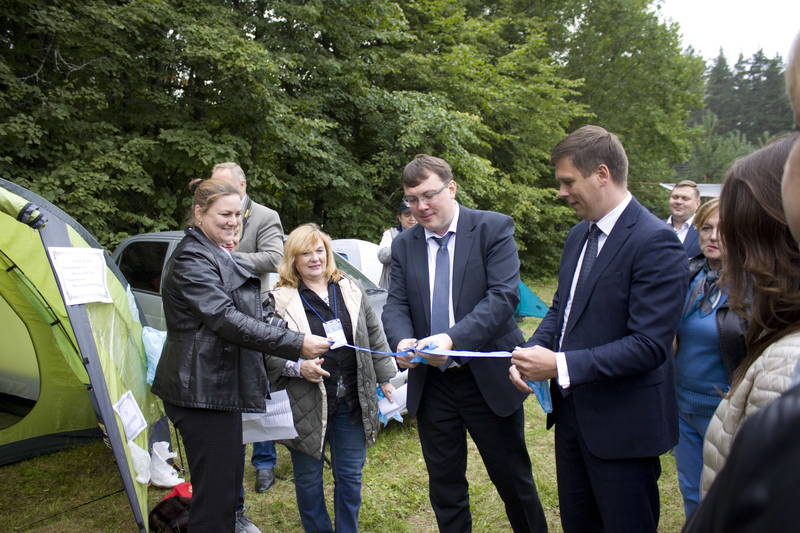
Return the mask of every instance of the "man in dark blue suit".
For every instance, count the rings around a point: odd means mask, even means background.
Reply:
[[[584,221],[574,226],[567,237],[560,266],[558,288],[549,311],[527,344],[513,352],[510,378],[521,391],[530,391],[524,380],[550,379],[554,409],[547,422],[549,427],[555,424],[556,463],[561,517],[564,532],[656,532],[659,516],[658,478],[660,474],[659,456],[676,444],[678,435],[671,346],[680,317],[688,276],[686,255],[674,231],[642,207],[627,191],[627,158],[618,137],[597,126],[584,126],[557,144],[551,158],[560,185],[559,193]]]
[[[701,253],[699,245],[699,235],[693,224],[694,215],[700,205],[700,194],[696,183],[691,180],[682,180],[674,186],[669,199],[670,215],[666,221],[673,229],[678,237],[682,242],[688,258],[693,258]]]
[[[418,224],[393,240],[390,289],[382,318],[389,345],[400,351],[432,345],[445,349],[480,351],[509,350],[525,341],[512,315],[518,302],[519,262],[512,218],[498,213],[468,209],[455,202],[457,186],[447,161],[427,155],[419,155],[406,166],[402,176],[405,198]],[[413,363],[411,356],[398,357],[399,367],[410,368],[407,398],[408,413],[417,417],[420,441],[429,476],[430,498],[440,531],[458,533],[472,531],[466,474],[467,456],[466,431],[474,440],[494,485],[503,500],[511,527],[516,532],[546,531],[546,522],[532,477],[530,459],[524,442],[522,395],[508,380],[509,359],[466,358],[456,361],[446,357],[425,356],[426,364]]]

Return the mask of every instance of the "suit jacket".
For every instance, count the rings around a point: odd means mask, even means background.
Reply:
[[[683,246],[689,259],[693,258],[702,252],[699,246],[699,235],[697,229],[691,223],[685,238],[683,242]],[[670,219],[668,218],[663,221],[668,224],[671,229],[672,227],[669,221]]]
[[[680,318],[688,281],[688,265],[685,252],[673,230],[632,199],[617,221],[598,256],[584,287],[575,295],[561,351],[565,352],[571,385],[568,390],[572,396],[581,432],[591,453],[605,459],[657,456],[671,448],[677,441],[677,411],[674,387],[674,366],[671,346]],[[549,311],[527,345],[540,345],[556,351],[563,321],[563,306],[567,301],[575,269],[588,231],[589,221],[582,221],[571,230],[566,240],[560,267],[558,288]],[[562,391],[553,379],[551,385],[555,413],[548,416],[548,428],[553,424],[562,400]]]
[[[452,297],[455,323],[446,333],[453,339],[454,349],[480,351],[511,350],[525,340],[512,315],[518,302],[519,260],[514,235],[514,223],[510,217],[494,212],[473,210],[460,206],[453,259]],[[382,318],[388,342],[393,350],[403,338],[424,338],[430,334],[430,295],[427,248],[424,229],[417,225],[397,235],[392,244],[392,262],[389,292]],[[508,416],[518,409],[526,396],[515,389],[508,378],[510,359],[473,358],[469,363],[480,392],[490,408],[499,416]],[[410,415],[415,416],[419,406],[427,372],[439,372],[439,369],[420,364],[409,372],[407,404]]]
[[[263,300],[270,288],[268,281],[268,274],[276,271],[283,254],[283,231],[278,212],[252,201],[248,196],[243,215],[243,230],[241,239],[235,253],[251,262],[261,282],[261,295]]]
[[[688,258],[692,258],[696,256],[702,252],[699,245],[699,236],[698,232],[693,225],[690,226],[686,236],[683,242],[683,246],[686,251]]]

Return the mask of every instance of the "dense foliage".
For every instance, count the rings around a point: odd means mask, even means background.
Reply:
[[[632,182],[668,180],[674,165],[687,159],[693,134],[686,119],[702,106],[702,61],[680,50],[677,28],[659,22],[650,0],[321,0],[299,1],[245,0],[89,0],[85,1],[7,0],[0,21],[0,174],[54,200],[110,247],[132,233],[179,228],[188,205],[187,180],[208,175],[213,163],[235,159],[246,170],[251,197],[278,210],[287,229],[312,219],[335,237],[356,237],[377,241],[401,195],[398,176],[403,165],[420,151],[439,155],[451,162],[460,186],[459,199],[468,206],[507,212],[516,219],[525,274],[536,276],[554,272],[564,232],[576,218],[558,199],[547,153],[567,131],[584,123],[598,123],[619,134],[630,153]]]
[[[735,159],[748,154],[775,137],[791,130],[793,123],[791,109],[784,87],[784,65],[779,55],[769,60],[760,49],[749,59],[740,56],[734,67],[730,67],[723,50],[710,64],[707,69],[703,112],[692,121],[694,137],[691,155],[686,162],[676,167],[677,174],[676,179],[692,179],[698,182],[721,183],[727,170]]]

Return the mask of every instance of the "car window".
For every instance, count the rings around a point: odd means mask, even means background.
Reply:
[[[345,259],[342,254],[338,252],[334,252],[336,266],[345,273],[359,282],[364,289],[378,288],[375,284],[359,270]]]
[[[162,270],[169,244],[168,242],[134,241],[125,248],[119,259],[119,267],[123,274],[130,284],[131,288],[156,294],[160,294],[160,286]]]

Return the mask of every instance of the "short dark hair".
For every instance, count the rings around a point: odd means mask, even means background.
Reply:
[[[415,187],[434,173],[439,176],[443,183],[447,183],[453,179],[452,169],[448,163],[443,159],[433,156],[425,154],[417,154],[414,159],[405,166],[401,176],[403,185],[407,187]]]
[[[698,200],[700,197],[699,187],[698,187],[697,183],[692,180],[684,179],[686,180],[682,180],[675,185],[672,190],[682,187],[688,187],[694,189],[695,196]]]
[[[587,177],[593,173],[600,164],[606,165],[611,173],[612,181],[623,186],[627,182],[628,161],[624,148],[616,135],[599,126],[588,125],[577,129],[557,144],[551,153],[551,162],[554,166],[560,161],[566,158],[570,158],[571,162],[581,173],[583,177]]]

